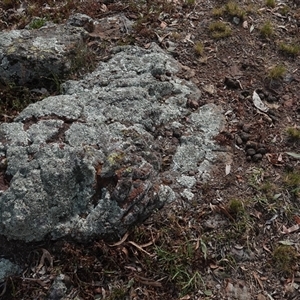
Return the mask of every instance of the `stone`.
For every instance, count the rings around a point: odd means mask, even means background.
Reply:
[[[245,132],[241,132],[240,134],[240,138],[241,138],[243,142],[247,142],[250,138],[250,134],[249,134]]]
[[[68,288],[67,287],[64,281],[66,276],[63,274],[59,274],[54,280],[49,290],[47,300],[51,300],[66,299],[66,296]]]
[[[176,76],[182,66],[154,43],[147,49],[131,46],[118,47],[113,50],[111,59],[100,63],[93,73],[87,74],[81,81],[70,80],[61,85],[63,95],[52,96],[30,105],[17,116],[13,123],[0,124],[1,189],[0,198],[0,234],[10,239],[27,241],[39,241],[45,238],[56,239],[63,237],[69,237],[79,241],[87,241],[94,238],[119,239],[131,227],[149,217],[154,210],[177,199],[187,186],[192,186],[194,182],[209,180],[214,161],[225,151],[213,139],[225,125],[225,121],[222,110],[214,104],[207,104],[191,112],[186,106],[187,100],[193,97],[201,97],[201,93],[195,85]],[[180,142],[174,145],[172,136],[174,131],[180,131],[178,138]],[[173,178],[167,185],[162,178]],[[167,74],[162,81],[156,76]],[[194,178],[181,177],[192,173]],[[179,185],[177,178],[187,184]],[[163,136],[157,132],[167,132]],[[165,156],[168,161],[164,164]]]
[[[4,258],[0,258],[0,282],[2,282],[5,278],[10,276],[14,276],[20,273],[21,270],[19,266],[13,263],[9,260]]]
[[[266,154],[266,149],[264,147],[260,147],[259,149],[258,147],[257,153],[259,153],[263,155]]]
[[[84,41],[88,36],[88,32],[83,28],[92,22],[88,16],[76,14],[76,16],[72,16],[67,24],[58,25],[50,22],[38,29],[2,31],[0,33],[0,81],[10,84],[33,86],[40,85],[58,80],[69,74],[74,67],[74,60]],[[87,20],[81,22],[78,20]]]
[[[248,154],[246,155],[253,156],[255,153],[256,155],[256,150],[252,148],[248,148],[246,152]]]
[[[239,136],[241,135],[237,135],[236,134],[235,139],[236,144],[240,146],[242,143],[243,145],[243,141],[241,137]]]
[[[256,154],[252,156],[252,160],[255,162],[262,160],[263,155],[259,153]]]

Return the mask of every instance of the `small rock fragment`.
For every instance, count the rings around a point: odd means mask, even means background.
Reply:
[[[259,153],[263,155],[266,153],[266,149],[264,148],[258,148],[257,153]]]
[[[252,148],[248,148],[246,152],[248,154],[246,155],[253,156],[255,153],[256,155],[256,150]]]
[[[225,77],[224,84],[225,84],[227,88],[232,89],[236,89],[240,88],[240,84],[239,83],[236,79],[227,77]]]
[[[236,135],[235,140],[237,145],[241,145],[243,142],[242,138],[238,135]]]
[[[246,150],[248,148],[252,148],[256,149],[257,147],[257,143],[252,141],[248,141],[246,144]]]
[[[247,142],[249,140],[250,136],[251,135],[245,132],[241,132],[240,135],[240,136],[243,141],[243,142]]]
[[[195,110],[198,108],[199,108],[199,104],[198,101],[190,99],[188,99],[187,102],[187,107],[192,109]]]
[[[263,157],[262,154],[258,153],[254,155],[253,154],[252,160],[255,162],[260,161],[262,158]]]
[[[13,263],[9,260],[4,258],[1,258],[0,261],[0,282],[6,278],[6,277],[13,276],[19,273],[20,271],[20,267],[17,265]]]

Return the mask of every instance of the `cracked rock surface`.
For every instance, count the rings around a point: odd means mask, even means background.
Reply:
[[[62,85],[63,95],[50,97],[29,106],[19,114],[13,123],[5,123],[0,126],[0,186],[1,190],[0,203],[0,233],[10,239],[29,241],[38,241],[48,237],[55,239],[66,236],[79,240],[88,240],[97,236],[111,239],[120,237],[133,225],[144,220],[157,208],[180,197],[185,197],[189,200],[193,199],[193,185],[202,180],[207,180],[211,166],[222,150],[215,143],[213,138],[225,124],[221,109],[213,104],[207,104],[196,109],[188,108],[187,101],[192,98],[198,100],[202,95],[195,85],[175,76],[180,70],[180,64],[153,43],[149,49],[143,49],[135,46],[117,47],[109,61],[100,63],[95,71],[87,75],[81,81],[68,81]]]

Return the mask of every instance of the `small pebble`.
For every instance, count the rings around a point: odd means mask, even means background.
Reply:
[[[265,147],[264,144],[260,143],[258,143],[257,146],[257,148],[264,148]]]
[[[269,95],[269,96],[267,100],[269,102],[277,102],[278,100],[275,96]]]
[[[246,90],[245,90],[241,92],[241,95],[245,98],[247,98],[250,94],[250,92]]]
[[[173,135],[175,138],[179,138],[183,135],[182,134],[181,130],[177,129],[174,129],[173,131]]]
[[[240,18],[236,17],[233,18],[233,23],[237,25],[240,23]]]
[[[237,145],[241,145],[243,142],[243,141],[239,135],[236,135],[235,140]]]
[[[263,155],[266,153],[266,149],[264,148],[258,148],[257,153],[259,153]]]
[[[224,84],[228,87],[226,88],[232,89],[236,89],[240,88],[240,84],[239,83],[236,79],[232,78],[225,77]]]
[[[285,94],[287,95],[283,95],[282,98],[284,101],[288,101],[290,99],[289,95]]]
[[[248,141],[246,144],[246,150],[248,148],[252,148],[256,149],[257,147],[257,143],[252,141]]]
[[[262,154],[258,153],[258,154],[253,155],[252,159],[255,163],[256,162],[262,159],[263,155],[262,157]]]
[[[243,131],[247,133],[249,133],[251,128],[251,126],[246,124],[244,124],[243,127]]]
[[[245,142],[247,142],[249,140],[250,136],[249,134],[245,132],[241,132],[240,134],[240,138]]]
[[[246,155],[252,156],[256,154],[256,150],[252,148],[248,148],[246,152],[248,154]]]
[[[195,109],[199,108],[199,103],[195,100],[193,100],[189,99],[188,101],[187,99],[187,104],[186,104],[188,108]]]

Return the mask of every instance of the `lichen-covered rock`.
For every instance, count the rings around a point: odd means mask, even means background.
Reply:
[[[20,273],[21,269],[19,266],[4,258],[0,258],[0,284],[6,278],[12,276],[14,276]]]
[[[75,67],[73,63],[76,58],[76,51],[80,51],[80,47],[83,48],[83,41],[88,35],[86,28],[86,24],[91,24],[92,20],[88,16],[82,15],[74,15],[66,24],[60,25],[52,23],[46,23],[46,25],[38,29],[17,30],[5,31],[0,32],[0,81],[10,84],[23,85],[34,85],[61,79]]]
[[[156,209],[182,195],[188,195],[188,200],[193,198],[191,189],[196,181],[206,176],[218,150],[212,139],[223,125],[224,120],[220,109],[212,104],[203,106],[193,111],[186,106],[188,98],[198,99],[202,96],[196,86],[178,78],[176,74],[181,66],[154,43],[148,50],[132,46],[116,48],[110,61],[100,63],[96,70],[79,81],[67,81],[62,87],[64,95],[50,97],[29,106],[11,123],[0,125],[0,186],[1,190],[0,203],[0,233],[8,238],[28,241],[41,240],[47,235],[54,239],[65,236],[71,236],[78,240],[87,240],[94,237],[116,238],[124,234],[130,227],[146,218]],[[166,177],[171,177],[175,180],[166,183]]]

